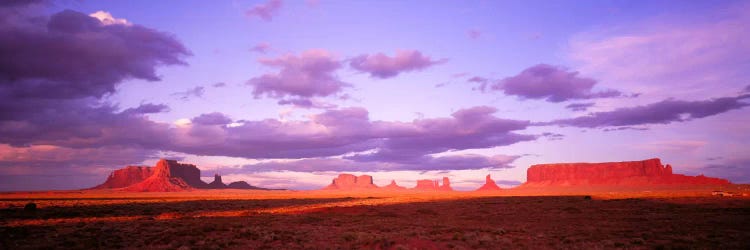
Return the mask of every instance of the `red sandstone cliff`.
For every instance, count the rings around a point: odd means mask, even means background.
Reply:
[[[331,184],[323,189],[330,190],[344,190],[367,189],[378,188],[373,182],[372,176],[366,175],[362,175],[358,177],[350,174],[341,174],[336,178],[334,178]]]
[[[416,185],[413,189],[417,190],[430,191],[451,191],[453,190],[450,185],[450,181],[449,178],[445,177],[443,179],[443,185],[440,185],[439,181],[435,180],[429,180],[425,179],[421,180],[418,180]]]
[[[104,183],[92,188],[93,189],[104,189],[123,188],[140,182],[146,179],[153,174],[153,168],[146,166],[127,166],[127,167],[113,171],[108,177]]]
[[[489,174],[486,177],[486,183],[475,191],[497,191],[502,189],[496,184],[494,180],[492,180]]]
[[[123,190],[137,192],[167,192],[191,190],[193,188],[182,178],[177,176],[183,176],[193,171],[182,169],[185,168],[175,161],[160,159],[154,168],[154,173],[143,181],[127,187]]]
[[[608,186],[612,185],[619,186],[667,185],[720,185],[731,184],[727,180],[702,176],[687,176],[673,173],[670,165],[663,166],[659,158],[640,161],[593,163],[565,163],[532,165],[527,171],[527,182],[521,186],[526,187],[565,186],[575,186],[598,185]]]
[[[213,183],[207,184],[200,179],[200,170],[194,165],[190,164],[178,163],[177,161],[160,159],[154,167],[138,166],[129,166],[112,172],[104,183],[92,188],[93,189],[118,189],[127,191],[146,192],[165,192],[191,190],[195,188],[200,189],[224,189],[228,188],[239,189],[257,189],[264,190],[266,189],[252,186],[243,181],[234,182],[228,185],[224,184],[219,175],[215,175]]]

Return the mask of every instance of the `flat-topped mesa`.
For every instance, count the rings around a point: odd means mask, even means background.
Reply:
[[[138,192],[161,192],[184,191],[194,189],[184,178],[192,178],[193,171],[190,169],[191,167],[198,171],[198,178],[200,172],[194,165],[184,164],[180,164],[172,160],[160,159],[154,168],[154,173],[143,181],[127,187],[123,190]],[[206,184],[201,181],[201,183]]]
[[[485,184],[476,190],[477,191],[498,191],[502,189],[497,185],[493,179],[492,180],[489,173],[486,177]]]
[[[346,190],[367,189],[371,189],[378,188],[373,182],[372,176],[366,175],[356,176],[349,174],[340,174],[338,177],[333,179],[331,184],[323,189],[330,190]]]
[[[200,178],[200,171],[194,164],[185,164],[172,160],[160,159],[154,167],[138,166],[129,166],[112,172],[104,183],[91,189],[117,189],[125,191],[146,192],[161,192],[182,191],[196,189],[208,189],[206,188],[221,189],[231,188],[238,189],[265,189],[252,186],[244,182],[236,182],[229,185],[225,185],[218,174],[214,176],[214,181],[210,184],[203,182]]]
[[[105,182],[97,186],[91,189],[104,189],[123,188],[140,182],[146,179],[153,174],[153,168],[148,166],[127,166],[127,167],[120,169],[114,171],[110,174]]]
[[[453,190],[450,185],[450,181],[448,177],[444,177],[443,180],[443,185],[440,185],[440,182],[437,180],[427,180],[429,179],[418,180],[416,185],[413,189],[417,190],[430,191],[451,191]]]
[[[663,166],[659,158],[640,161],[613,162],[595,163],[565,163],[532,165],[527,171],[527,182],[522,186],[526,187],[563,186],[582,186],[591,185],[614,186],[672,185],[720,185],[731,184],[727,180],[702,176],[687,176],[673,173],[670,165]]]
[[[384,188],[382,189],[395,190],[406,190],[406,187],[398,186],[394,179],[393,181],[392,179],[391,183],[381,188]]]

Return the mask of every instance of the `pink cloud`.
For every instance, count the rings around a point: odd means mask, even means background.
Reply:
[[[271,46],[269,43],[265,42],[261,42],[252,47],[250,50],[256,52],[264,54],[268,52],[271,48]]]
[[[395,55],[393,57],[380,53],[370,55],[366,54],[355,57],[350,62],[350,66],[354,69],[362,72],[369,73],[371,77],[382,78],[384,79],[394,77],[401,73],[406,72],[422,70],[432,66],[447,61],[445,60],[433,60],[429,57],[416,50],[397,50]]]
[[[272,21],[273,17],[281,8],[283,4],[283,0],[269,0],[268,2],[260,4],[255,5],[244,13],[249,17],[256,16],[260,18],[265,21]]]
[[[482,34],[482,32],[476,29],[471,29],[467,31],[467,35],[470,36],[468,37],[475,40],[480,38]]]
[[[298,56],[294,55],[285,55],[278,58],[268,58],[259,60],[259,62],[267,66],[279,69],[279,72],[266,74],[250,79],[246,84],[253,87],[253,95],[257,98],[264,95],[270,97],[277,98],[281,98],[289,96],[309,98],[315,96],[323,97],[333,95],[341,92],[343,88],[350,85],[338,79],[338,77],[333,73],[341,67],[341,62],[335,58],[332,54],[324,50],[308,50]]]
[[[702,16],[697,16],[689,21],[665,16],[624,26],[591,31],[577,35],[569,42],[568,55],[579,70],[604,81],[616,84],[621,88],[644,94],[652,99],[669,97],[696,98],[725,95],[747,84],[746,79],[750,78],[750,72],[746,69],[747,59],[750,54],[750,25],[750,5],[743,3],[730,6],[731,10],[722,9],[705,15],[715,17],[709,19]],[[719,83],[730,88],[717,88],[715,83]]]

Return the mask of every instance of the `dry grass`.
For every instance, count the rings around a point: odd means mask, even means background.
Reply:
[[[231,249],[304,249],[335,248],[408,249],[578,248],[587,249],[616,248],[640,249],[651,248],[715,248],[750,249],[750,197],[710,197],[710,188],[697,189],[626,190],[560,190],[549,192],[515,190],[486,194],[457,192],[441,193],[402,192],[398,193],[365,193],[266,191],[251,191],[163,193],[64,192],[50,193],[17,193],[0,195],[0,249],[55,248],[91,249],[96,248]],[[39,205],[36,212],[24,211],[23,205],[31,201]],[[748,186],[734,186],[741,191]]]

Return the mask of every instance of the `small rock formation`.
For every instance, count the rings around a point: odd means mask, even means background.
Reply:
[[[235,181],[237,182],[233,182],[227,185],[227,188],[234,189],[265,189],[253,186],[244,181]]]
[[[477,191],[497,191],[502,189],[497,185],[493,179],[492,180],[489,173],[486,177],[486,179],[485,184],[476,190]]]
[[[362,175],[358,177],[350,174],[341,174],[336,178],[334,178],[331,184],[323,189],[330,190],[346,190],[365,189],[369,189],[378,188],[373,182],[372,176],[366,175]]]
[[[593,163],[565,163],[532,165],[527,171],[527,182],[521,186],[526,187],[567,186],[581,186],[592,185],[615,186],[673,185],[725,185],[731,183],[724,179],[701,176],[687,176],[673,173],[670,165],[663,166],[659,158],[640,161]]]
[[[449,178],[445,177],[443,179],[443,185],[441,186],[438,180],[427,180],[429,179],[418,180],[416,185],[414,188],[415,190],[434,191],[450,191],[454,190],[450,187],[450,182]]]
[[[214,176],[214,181],[208,184],[206,188],[211,189],[223,189],[227,188],[227,185],[223,183],[220,175],[216,174]]]
[[[439,190],[444,191],[451,191],[453,190],[451,186],[450,185],[450,181],[448,177],[443,177],[443,185],[441,186],[439,186]]]
[[[392,180],[391,183],[381,188],[395,191],[398,190],[406,190],[406,187],[403,187],[396,184],[395,180]]]
[[[153,174],[153,168],[146,166],[127,166],[127,167],[113,171],[108,177],[104,183],[97,186],[92,189],[104,189],[123,188],[141,182],[146,179]]]

